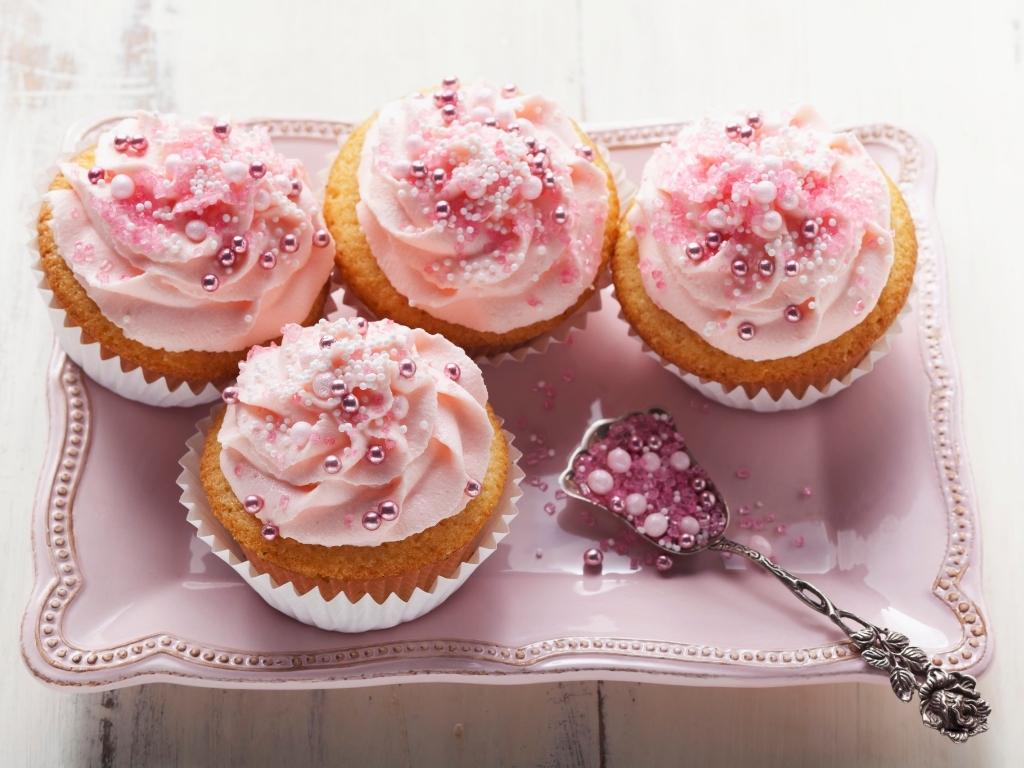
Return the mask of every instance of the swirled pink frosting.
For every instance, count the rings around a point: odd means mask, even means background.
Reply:
[[[220,432],[222,470],[237,497],[266,524],[265,537],[285,536],[306,544],[370,546],[404,539],[460,512],[478,490],[487,470],[494,431],[485,408],[487,391],[479,368],[460,349],[442,337],[384,320],[370,323],[360,318],[325,321],[313,327],[286,326],[281,345],[253,348],[247,361],[241,363],[237,386],[226,391],[228,404]]]
[[[333,260],[331,244],[302,164],[276,153],[265,130],[203,120],[190,121],[169,115],[141,113],[121,121],[98,137],[92,170],[68,161],[58,166],[73,188],[48,191],[45,198],[52,208],[51,226],[57,245],[79,282],[104,315],[130,338],[151,347],[169,350],[236,351],[278,336],[284,324],[304,320],[332,270]]]
[[[538,95],[522,95],[514,86],[498,89],[485,85],[460,88],[457,81],[447,80],[434,96],[419,94],[383,106],[365,137],[358,174],[360,200],[357,210],[360,225],[384,274],[409,303],[438,318],[480,331],[503,332],[558,316],[573,305],[594,280],[601,261],[604,229],[609,207],[606,174],[593,162],[591,148],[581,144],[573,123],[556,104]]]
[[[644,286],[652,300],[714,346],[738,358],[768,360],[801,354],[852,329],[876,304],[890,272],[894,257],[889,190],[884,175],[853,133],[831,133],[813,111],[806,108],[782,117],[752,115],[731,123],[706,119],[683,128],[673,141],[659,148],[645,166],[640,188],[627,220],[638,241],[640,269]]]

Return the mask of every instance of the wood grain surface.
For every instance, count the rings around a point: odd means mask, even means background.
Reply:
[[[921,3],[901,2],[586,2],[449,0],[439,3],[128,0],[0,0],[0,238],[9,267],[0,285],[0,409],[4,436],[0,441],[0,611],[1,617],[0,747],[5,765],[293,765],[564,766],[751,765],[766,766],[1019,765],[1024,739],[1018,720],[1024,630],[1019,600],[1024,503],[1020,494],[1024,307],[1024,258],[1018,209],[1024,196],[1024,2]],[[67,125],[84,118],[137,107],[200,113],[361,118],[377,105],[451,72],[543,90],[584,120],[679,119],[718,109],[813,102],[834,125],[887,121],[921,130],[935,141],[940,167],[937,207],[949,257],[953,332],[963,377],[966,429],[982,515],[987,599],[998,651],[981,687],[996,709],[991,732],[965,746],[953,746],[916,724],[916,714],[883,687],[851,685],[761,690],[681,688],[613,683],[573,683],[510,687],[419,685],[323,692],[255,693],[153,686],[103,694],[71,695],[43,688],[22,668],[16,628],[30,588],[29,518],[45,440],[44,372],[53,337],[27,265],[24,221],[36,177],[51,162]]]

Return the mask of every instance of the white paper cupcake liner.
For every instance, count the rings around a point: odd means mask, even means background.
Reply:
[[[82,329],[70,322],[63,308],[59,306],[43,272],[38,247],[38,218],[42,199],[59,170],[59,163],[69,161],[86,148],[88,141],[80,138],[84,129],[80,125],[67,133],[57,162],[50,165],[37,175],[32,186],[33,191],[25,206],[25,245],[32,257],[31,268],[37,277],[37,286],[43,298],[56,336],[65,353],[92,379],[104,387],[128,399],[159,407],[193,406],[211,402],[219,398],[219,389],[212,384],[207,384],[197,393],[186,383],[182,382],[172,386],[166,378],[150,374],[148,381],[141,367],[122,366],[122,359],[116,355],[103,356],[99,342],[83,340]]]
[[[629,335],[640,343],[643,352],[707,398],[730,407],[766,413],[801,409],[833,396],[870,372],[878,361],[890,352],[892,339],[902,330],[902,322],[911,310],[912,290],[903,307],[884,334],[872,345],[863,359],[843,377],[831,381],[822,389],[811,386],[800,397],[788,389],[777,399],[773,398],[766,389],[762,389],[751,398],[740,385],[730,390],[716,381],[705,379],[683,370],[665,359],[647,344],[625,317],[616,293],[615,298],[619,305],[618,318],[626,325]]]
[[[278,583],[268,574],[259,572],[245,556],[240,547],[214,516],[199,478],[199,465],[206,433],[213,421],[209,416],[197,423],[197,431],[186,443],[187,451],[178,464],[183,468],[177,480],[181,491],[180,502],[188,510],[187,521],[197,529],[197,537],[234,570],[273,608],[299,621],[325,630],[354,633],[387,628],[416,619],[438,607],[459,588],[496,549],[500,541],[508,535],[510,522],[518,512],[516,503],[522,495],[520,485],[524,475],[518,463],[521,453],[513,444],[513,435],[503,430],[509,449],[510,469],[503,494],[482,533],[480,543],[472,556],[463,561],[451,576],[438,576],[429,589],[416,588],[407,601],[392,593],[383,603],[377,603],[369,593],[353,602],[343,592],[326,601],[318,588],[301,595],[291,582]]]
[[[591,297],[570,316],[553,329],[510,351],[474,357],[474,361],[481,367],[489,366],[496,367],[508,362],[521,362],[530,356],[544,353],[552,345],[566,342],[575,330],[582,331],[586,326],[589,314],[600,311],[602,304],[602,290],[611,283],[607,268],[597,275],[596,289]],[[628,178],[622,165],[613,160],[607,147],[595,141],[598,151],[611,173],[619,203],[620,217],[625,209],[624,198],[631,200],[637,188]],[[331,320],[354,314],[361,315],[369,319],[378,319],[357,297],[350,293],[339,283],[330,297],[335,306],[334,312],[324,315]],[[338,147],[326,155],[322,170],[316,175],[320,190],[324,189],[337,153],[349,136],[349,131],[339,135]]]

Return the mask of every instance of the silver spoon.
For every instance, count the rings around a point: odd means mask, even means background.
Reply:
[[[922,721],[958,743],[987,730],[991,707],[977,694],[975,677],[957,672],[947,672],[931,663],[923,650],[910,644],[906,635],[873,624],[848,611],[838,608],[821,590],[785,570],[753,548],[724,537],[730,510],[710,477],[688,451],[668,412],[654,408],[615,419],[598,420],[589,427],[558,482],[569,496],[612,513],[648,541],[673,557],[711,550],[742,555],[771,573],[805,604],[825,616],[847,635],[867,664],[887,674],[895,695],[907,703],[918,693]],[[658,499],[658,507],[650,502],[651,497]]]

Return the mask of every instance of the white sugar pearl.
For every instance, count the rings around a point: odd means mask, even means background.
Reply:
[[[239,182],[245,179],[248,174],[248,169],[246,165],[240,161],[236,160],[226,162],[222,166],[222,172],[227,179],[232,182]]]
[[[304,421],[297,421],[290,429],[289,434],[297,448],[302,448],[309,440],[312,430],[312,426],[308,423]]]
[[[647,535],[656,538],[661,536],[667,531],[668,525],[668,520],[667,516],[659,512],[653,512],[645,518],[642,528],[642,532]]]
[[[587,476],[587,484],[592,491],[600,496],[606,494],[612,489],[614,482],[611,474],[605,470],[601,469],[595,469]]]
[[[191,240],[195,242],[200,242],[205,239],[207,231],[207,225],[201,220],[195,219],[186,223],[185,232],[186,236]]]
[[[695,535],[700,532],[700,525],[697,519],[692,516],[688,515],[681,518],[679,522],[680,527],[683,533],[687,533]]]
[[[779,206],[784,210],[791,210],[797,206],[799,201],[797,194],[791,191],[786,193],[785,193],[779,202]]]
[[[631,493],[625,498],[626,510],[629,514],[636,515],[640,514],[647,508],[647,501],[645,496],[640,493]]]
[[[765,230],[771,232],[779,231],[783,224],[783,220],[780,214],[775,211],[769,211],[762,217],[762,225]]]
[[[646,452],[641,458],[642,466],[649,472],[656,472],[661,466],[661,460],[659,456],[652,452]]]
[[[672,468],[678,471],[683,471],[689,468],[691,463],[689,455],[683,451],[676,451],[671,455],[669,460]]]
[[[723,227],[727,222],[726,214],[720,208],[714,208],[707,213],[706,219],[709,226],[717,228]]]
[[[135,184],[131,177],[124,174],[116,174],[110,182],[110,188],[111,196],[116,199],[121,200],[129,198],[134,194],[135,188]]]
[[[540,196],[543,189],[543,185],[539,178],[531,175],[524,180],[520,188],[522,197],[527,200],[533,200]]]
[[[770,181],[760,181],[751,185],[750,190],[751,194],[755,201],[762,204],[768,204],[775,200],[777,192],[776,185]]]
[[[623,473],[628,471],[632,463],[631,455],[622,448],[615,448],[608,453],[607,460],[608,467],[614,472],[619,473]]]

